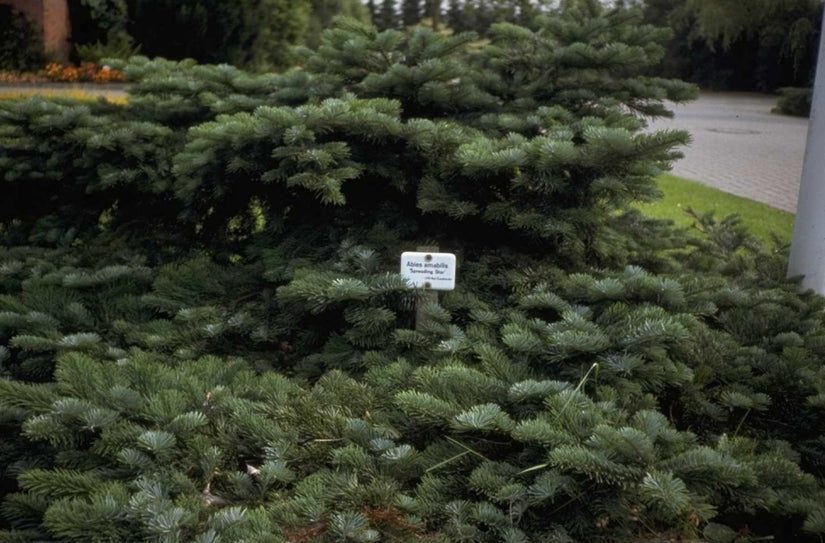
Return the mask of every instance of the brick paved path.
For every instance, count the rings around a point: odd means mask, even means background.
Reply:
[[[38,83],[34,84],[22,83],[0,83],[0,93],[6,92],[36,94],[40,92],[60,94],[58,93],[70,93],[78,90],[91,95],[106,96],[112,98],[125,97],[127,85],[120,83],[97,84],[91,83]]]
[[[682,150],[686,157],[675,163],[673,173],[678,176],[698,181],[726,192],[762,202],[783,210],[795,212],[807,134],[807,119],[770,114],[777,98],[770,96],[746,93],[703,93],[698,100],[687,104],[673,106],[675,119],[656,120],[651,125],[653,129],[678,128],[687,130],[692,134],[693,142]]]

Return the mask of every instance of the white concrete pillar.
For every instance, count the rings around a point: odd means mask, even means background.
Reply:
[[[825,20],[823,20],[823,28],[821,32],[806,148],[791,247],[788,271],[789,276],[804,275],[802,286],[806,289],[811,289],[821,295],[825,295]]]

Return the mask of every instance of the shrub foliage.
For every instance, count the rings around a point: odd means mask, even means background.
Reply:
[[[661,101],[690,99],[696,90],[686,84],[639,75],[660,58],[662,33],[625,9],[605,11],[598,2],[572,2],[535,32],[504,23],[491,29],[489,42],[422,29],[380,32],[355,21],[341,21],[295,71],[255,77],[231,67],[142,59],[120,67],[134,83],[128,105],[37,99],[0,102],[0,167],[4,196],[0,203],[0,433],[1,541],[617,541],[672,534],[735,542],[753,534],[799,540],[824,534],[825,389],[823,303],[783,279],[782,258],[753,244],[734,221],[701,217],[704,234],[695,238],[629,211],[627,203],[657,197],[652,177],[670,164],[687,134],[643,131],[645,117],[668,114]],[[409,289],[397,271],[399,253],[426,244],[458,254],[459,286],[433,303]]]
[[[43,62],[42,43],[37,31],[24,15],[15,11],[10,5],[2,5],[0,9],[0,71],[30,71],[38,69]]]

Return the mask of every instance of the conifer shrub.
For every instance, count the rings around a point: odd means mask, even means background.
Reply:
[[[810,114],[813,90],[811,88],[791,87],[783,87],[776,90],[779,95],[776,107],[772,109],[772,112],[787,115],[803,117],[808,117]]]
[[[10,5],[2,5],[0,9],[0,70],[15,72],[35,71],[41,67],[44,59],[42,42],[37,29],[24,14],[18,12]]]
[[[735,221],[700,217],[702,235],[691,235],[628,210],[628,203],[656,197],[652,176],[668,166],[687,134],[643,131],[645,117],[668,114],[661,101],[690,99],[696,90],[683,83],[642,76],[661,56],[661,31],[640,24],[637,12],[578,1],[547,20],[539,31],[497,24],[482,47],[473,35],[443,35],[427,29],[382,32],[350,20],[327,32],[299,69],[278,75],[250,75],[234,68],[140,58],[120,67],[135,82],[127,105],[37,99],[0,102],[0,169],[5,196],[0,205],[0,413],[0,541],[628,541],[671,536],[733,542],[754,535],[813,542],[825,532],[825,416],[823,301],[784,279],[783,256],[754,243]],[[397,274],[400,252],[433,243],[460,257],[458,288],[428,303]]]

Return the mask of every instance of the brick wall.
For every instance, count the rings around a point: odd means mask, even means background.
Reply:
[[[62,62],[68,62],[69,56],[72,46],[69,13],[67,0],[42,0],[43,8],[44,48],[48,58]]]
[[[16,10],[24,14],[38,27],[42,29],[42,34],[44,49],[47,59],[64,63],[68,62],[71,49],[71,33],[68,6],[68,0],[0,0],[0,4],[10,5]]]

